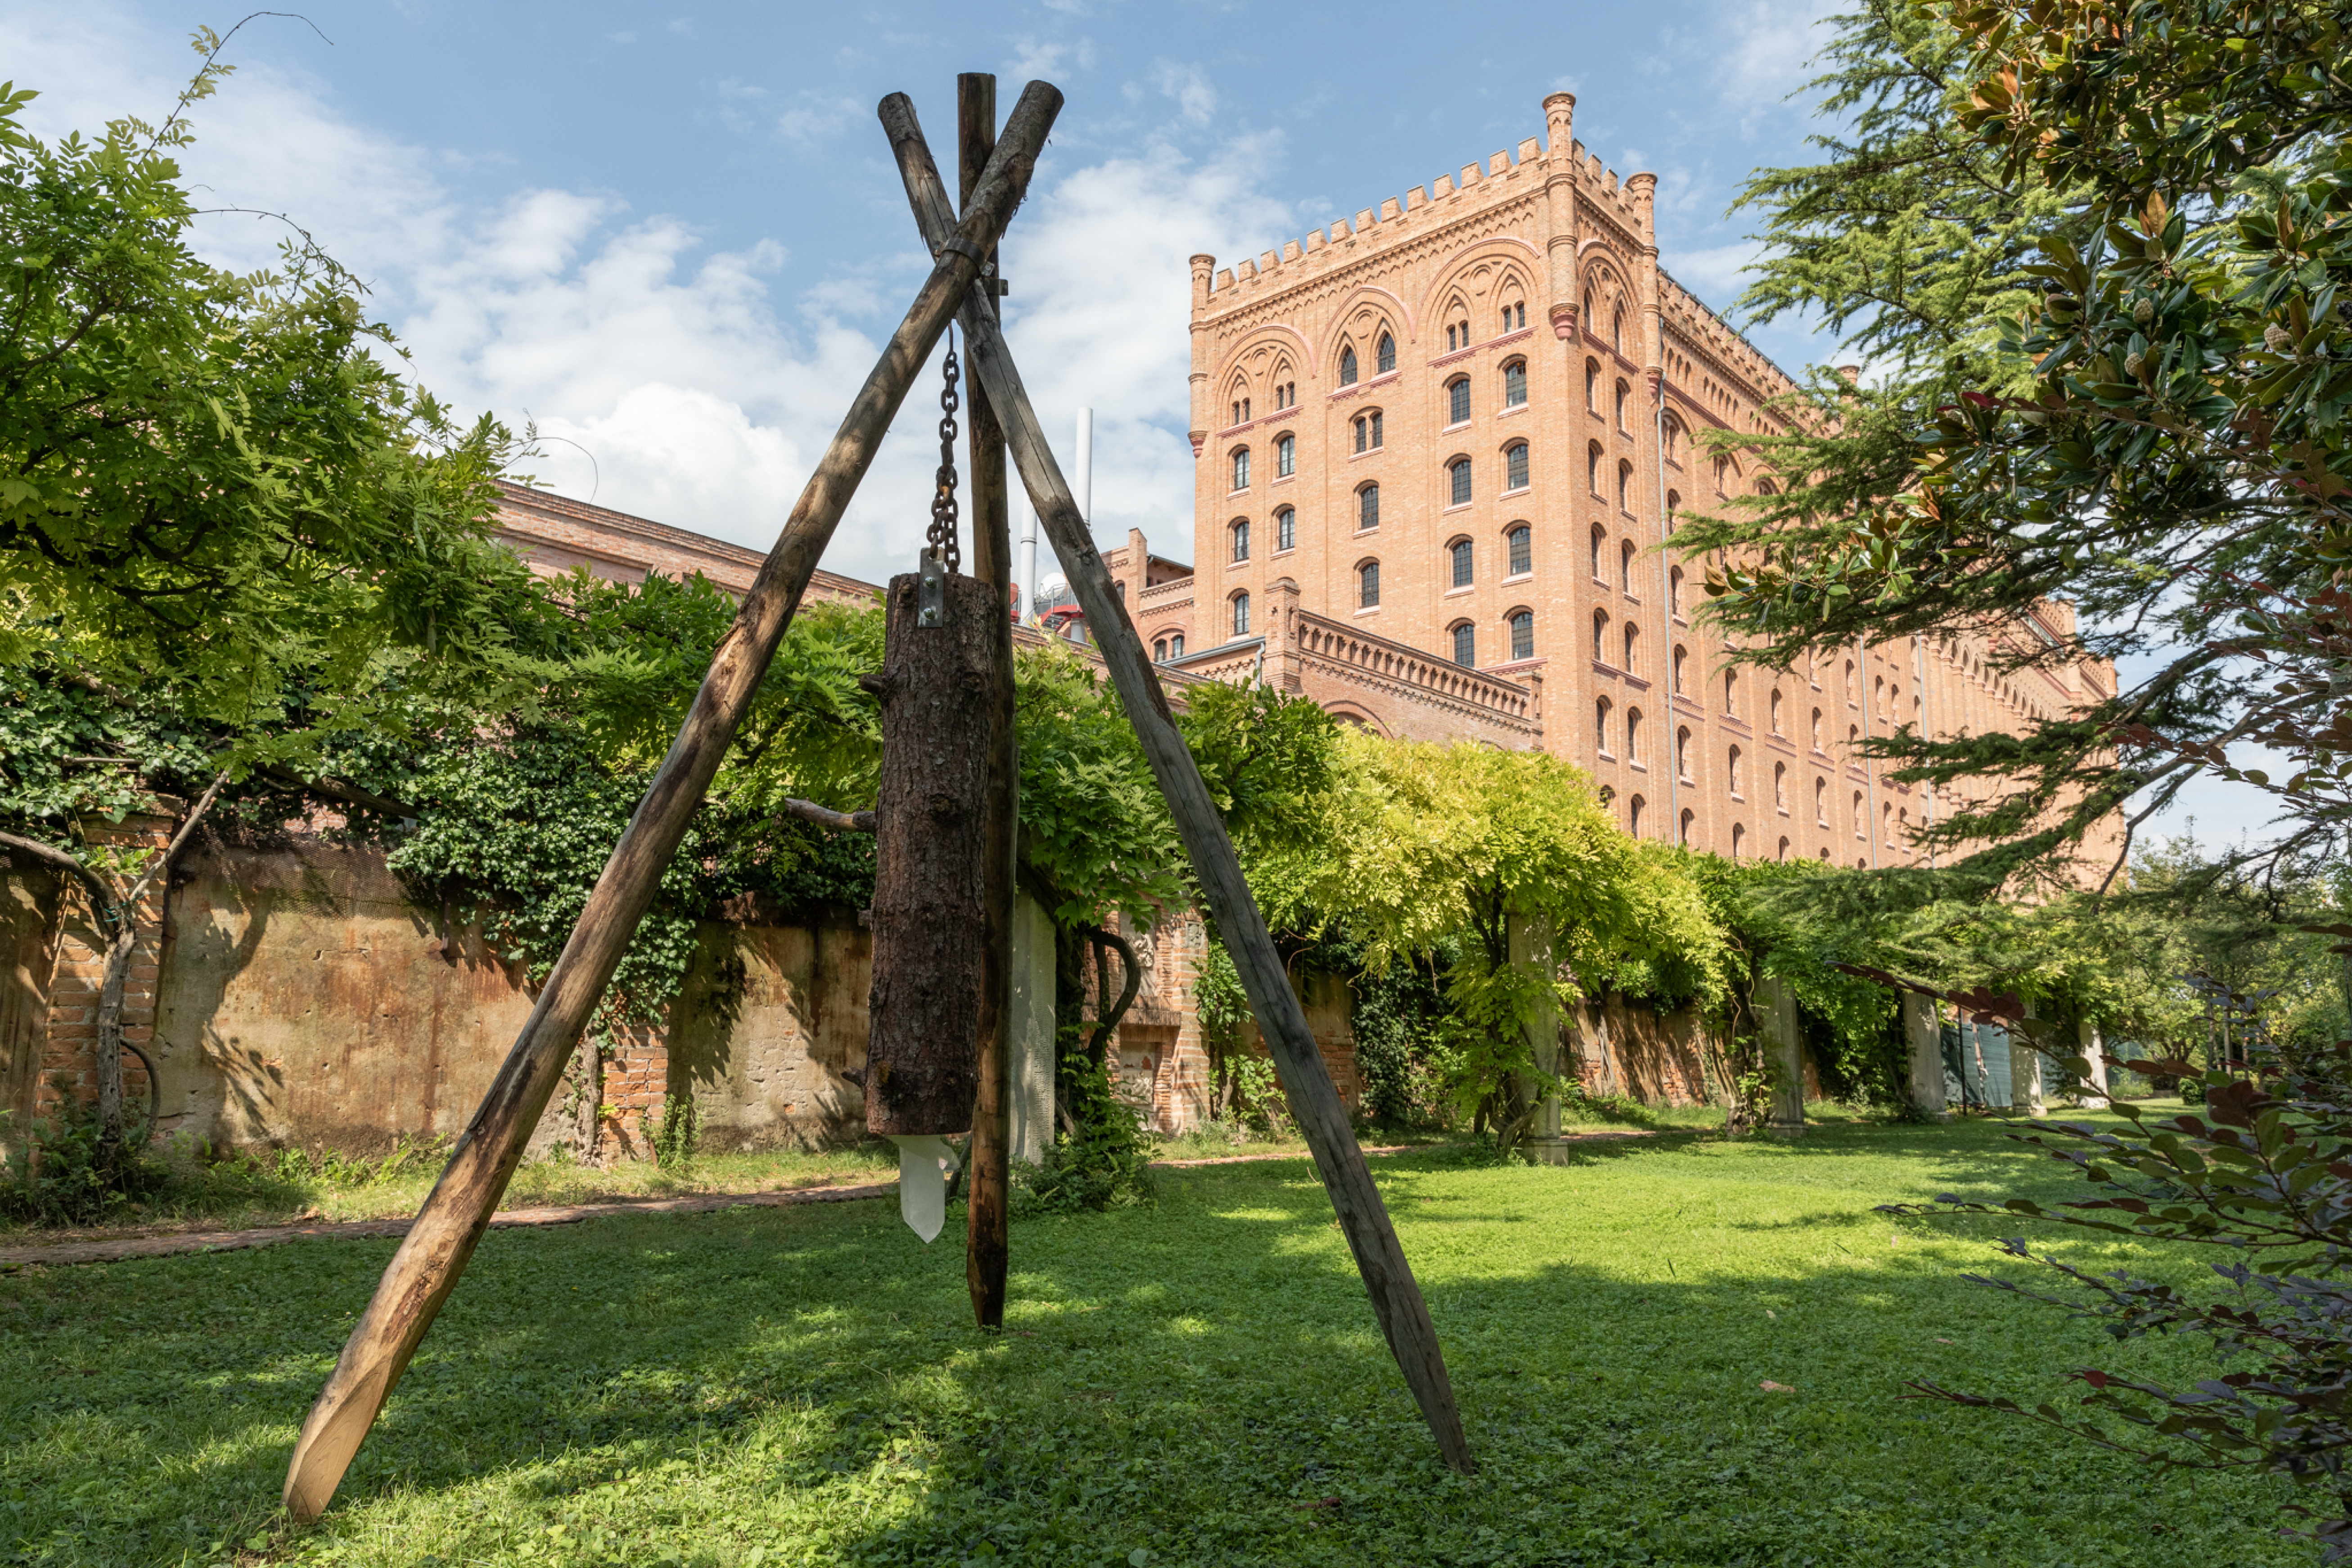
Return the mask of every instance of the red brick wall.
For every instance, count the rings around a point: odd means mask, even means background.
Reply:
[[[78,883],[68,890],[47,986],[47,1024],[32,1107],[35,1115],[48,1116],[68,1101],[88,1104],[98,1098],[97,1018],[108,942],[115,928],[100,924]],[[159,882],[143,893],[134,915],[136,934],[124,992],[123,1041],[152,1052],[157,991],[163,957],[164,890]],[[124,869],[134,877],[144,858],[165,848],[185,803],[156,796],[156,812],[129,816],[120,824],[91,820],[82,825],[85,842],[124,857]],[[151,1086],[137,1057],[125,1050],[123,1067],[125,1102],[134,1112],[145,1103]]]

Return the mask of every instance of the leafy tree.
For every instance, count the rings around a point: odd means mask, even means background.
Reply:
[[[2147,4],[2089,12],[1997,5],[1869,9],[1841,19],[1823,101],[1865,110],[1821,166],[1759,174],[1747,198],[1767,219],[1761,276],[1747,300],[1758,312],[1818,308],[1877,356],[1885,380],[1873,390],[1821,378],[1782,410],[1787,433],[1738,438],[1788,482],[1687,531],[1684,546],[1725,552],[1711,609],[1748,658],[1779,665],[1810,646],[2028,626],[2037,603],[2073,598],[2077,628],[1999,639],[1994,661],[2008,669],[2149,655],[2154,672],[2075,715],[2027,731],[1931,742],[1913,732],[1865,742],[1904,779],[1991,785],[1937,825],[1930,840],[1975,851],[1962,870],[1980,887],[2064,858],[2087,829],[2136,795],[2135,826],[2202,770],[2231,773],[2219,747],[2263,738],[2301,752],[2294,778],[2237,774],[2278,791],[2294,820],[2257,852],[2294,856],[2322,843],[2344,811],[2345,700],[2330,682],[2347,616],[2332,576],[2345,562],[2343,412],[2352,389],[2338,287],[2347,258],[2337,20],[2321,6]],[[1874,199],[1898,218],[1840,227],[1853,204]],[[2273,678],[2249,681],[2244,658],[2266,654]],[[1886,280],[1904,269],[1930,286],[1898,292]]]

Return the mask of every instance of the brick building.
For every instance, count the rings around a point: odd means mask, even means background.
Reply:
[[[1628,830],[1741,858],[1809,856],[1866,867],[1912,858],[1908,830],[1937,814],[1930,794],[1883,779],[1855,743],[1907,724],[1943,736],[2053,717],[2115,689],[2111,667],[2086,658],[2060,674],[1995,675],[1988,658],[2003,641],[2068,637],[2072,608],[2052,603],[2029,622],[1942,644],[1906,639],[1840,649],[1779,674],[1728,665],[1726,644],[1690,622],[1705,566],[1670,549],[1675,514],[1769,489],[1770,477],[1740,457],[1704,458],[1694,431],[1769,429],[1766,404],[1792,382],[1661,267],[1653,222],[1654,174],[1620,179],[1571,138],[1572,96],[1545,100],[1548,140],[1534,139],[1225,270],[1192,257],[1191,437],[1195,450],[1194,575],[1123,584],[1149,553],[1141,535],[1106,553],[1148,646],[1176,668],[1228,679],[1257,673],[1386,735],[1544,748],[1592,772]]]

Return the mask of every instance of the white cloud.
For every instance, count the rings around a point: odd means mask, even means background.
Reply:
[[[1156,64],[1151,82],[1158,91],[1177,103],[1184,122],[1201,127],[1209,123],[1218,107],[1218,93],[1200,66],[1163,61]]]

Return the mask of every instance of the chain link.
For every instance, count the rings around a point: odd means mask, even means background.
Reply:
[[[960,572],[958,477],[955,462],[960,364],[950,326],[943,368],[944,384],[940,397],[942,415],[939,426],[941,454],[927,539],[928,548],[943,562],[950,575]]]

